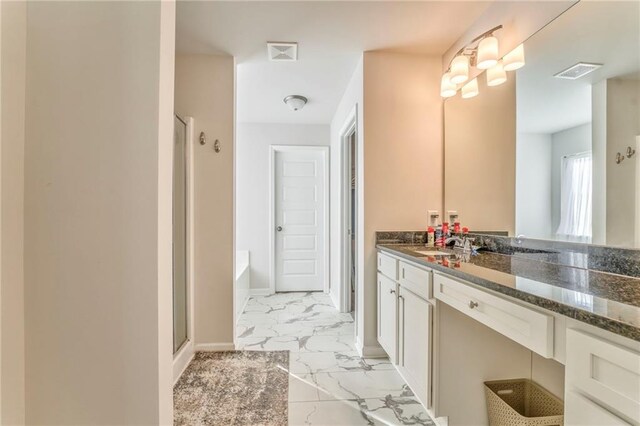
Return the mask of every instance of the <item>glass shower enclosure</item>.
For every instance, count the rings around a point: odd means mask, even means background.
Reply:
[[[173,349],[174,355],[185,344],[188,338],[188,314],[187,259],[187,154],[186,146],[187,132],[187,125],[179,116],[175,115],[174,122],[174,151],[173,174],[173,296]]]

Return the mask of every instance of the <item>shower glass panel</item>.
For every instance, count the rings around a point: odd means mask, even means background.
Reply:
[[[186,123],[176,115],[174,121],[174,154],[173,177],[173,349],[175,354],[188,339],[187,308],[187,237],[186,208],[187,204],[186,189]]]

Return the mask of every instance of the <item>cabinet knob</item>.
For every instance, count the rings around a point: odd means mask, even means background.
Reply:
[[[468,305],[470,309],[474,309],[474,308],[478,307],[478,303],[473,301],[470,301]]]
[[[391,289],[390,292],[390,294],[394,294],[397,292],[393,289]]]

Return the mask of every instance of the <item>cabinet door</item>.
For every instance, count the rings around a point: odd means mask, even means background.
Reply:
[[[412,292],[401,286],[399,297],[399,314],[400,319],[399,326],[400,331],[399,342],[400,349],[398,363],[405,379],[425,407],[430,407],[431,369],[431,341],[432,319],[432,305]]]
[[[397,352],[397,310],[396,283],[381,274],[378,274],[378,340],[380,344],[387,353],[392,363],[396,364]]]

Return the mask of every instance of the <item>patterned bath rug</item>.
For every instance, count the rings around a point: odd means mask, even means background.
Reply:
[[[289,351],[231,351],[227,352],[198,352],[174,387],[174,426],[212,426],[243,425],[286,426],[288,421],[288,377]]]

